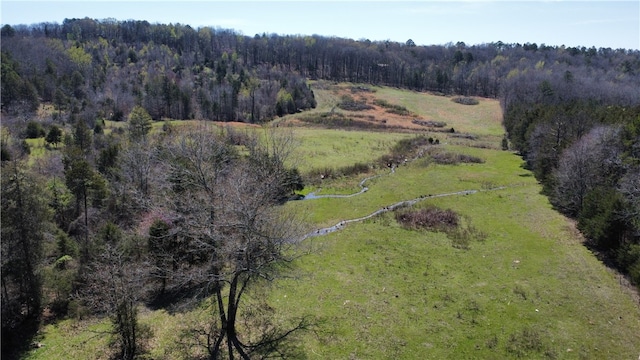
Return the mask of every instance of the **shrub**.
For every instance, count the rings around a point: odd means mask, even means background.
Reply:
[[[20,150],[22,155],[27,155],[31,154],[31,149],[27,141],[23,139],[20,144]]]
[[[469,250],[472,240],[483,241],[486,239],[486,234],[476,229],[471,223],[469,218],[464,218],[452,210],[449,209],[443,210],[433,206],[420,209],[401,208],[394,211],[396,220],[404,228],[416,230],[423,230],[439,232],[445,232],[451,241],[451,245],[455,248],[465,250]]]
[[[450,209],[444,210],[434,207],[429,207],[417,210],[404,210],[395,212],[396,220],[404,227],[414,229],[424,229],[432,231],[442,231],[447,232],[451,231],[457,227],[459,223],[459,215]]]
[[[25,137],[31,139],[33,139],[43,137],[47,134],[46,133],[44,129],[40,123],[34,121],[30,121],[27,125],[25,133]]]
[[[225,134],[225,138],[226,142],[230,145],[239,146],[247,146],[251,144],[253,140],[249,133],[242,131],[237,131],[234,127],[230,126],[225,126],[224,128]]]
[[[414,157],[418,149],[428,144],[433,144],[434,139],[423,136],[417,136],[413,138],[400,140],[392,147],[390,154],[383,155],[375,162],[380,166],[385,167],[390,167],[395,164],[402,164],[406,159]]]
[[[478,136],[473,134],[460,133],[456,133],[455,131],[456,130],[452,128],[450,132],[452,133],[451,137],[458,138],[466,139],[471,140],[477,140],[478,138]]]
[[[62,131],[58,126],[54,125],[52,125],[47,134],[45,140],[46,142],[55,146],[62,141],[62,135],[63,135]]]
[[[366,104],[366,102],[361,101],[357,101],[348,95],[343,95],[340,102],[337,106],[343,110],[352,111],[361,111],[373,109],[371,105]]]
[[[501,142],[501,147],[503,151],[509,150],[509,142],[506,134],[505,134]]]
[[[534,351],[540,351],[543,347],[541,337],[538,331],[529,328],[525,328],[519,333],[511,334],[507,343],[507,351],[517,357],[522,357],[526,356],[529,352]]]
[[[414,114],[405,107],[400,105],[392,104],[382,99],[376,99],[375,101],[374,99],[374,104],[384,108],[386,109],[386,112],[403,116],[408,116]]]
[[[300,121],[329,128],[353,128],[376,129],[383,129],[388,128],[383,124],[375,124],[367,121],[357,120],[342,114],[331,111],[318,114],[309,114],[298,118]]]
[[[453,165],[461,163],[484,163],[484,160],[478,157],[473,156],[469,155],[443,151],[436,151],[432,150],[427,153],[433,161],[438,164],[445,165]]]
[[[588,192],[584,197],[578,218],[578,228],[589,240],[593,244],[597,247],[604,250],[617,249],[619,246],[623,237],[624,225],[623,221],[619,218],[618,214],[622,213],[624,205],[622,197],[618,191],[614,189],[598,187]]]
[[[343,174],[345,176],[357,175],[359,174],[366,173],[368,172],[370,168],[368,164],[359,162],[352,165],[350,165],[339,168],[338,172]]]
[[[446,126],[446,122],[439,121],[427,120],[414,119],[413,121],[412,119],[412,123],[418,125],[428,127],[442,128]]]
[[[426,145],[429,143],[429,139],[423,136],[418,136],[413,138],[407,139],[402,139],[397,142],[392,149],[391,152],[394,155],[408,155],[418,148]]]
[[[557,354],[544,343],[541,332],[535,329],[527,327],[520,332],[510,335],[506,345],[506,351],[513,356],[517,358],[528,358],[537,357],[532,355],[535,353],[542,354],[546,358],[556,358]]]
[[[326,179],[332,179],[337,177],[335,169],[328,167],[323,168],[317,168],[312,170],[305,174],[305,182],[312,185],[317,185],[322,181]]]
[[[350,88],[352,93],[364,92],[371,93],[376,91],[372,89],[367,87],[361,86],[354,86]]]
[[[452,99],[453,102],[464,105],[478,105],[479,103],[479,101],[477,99],[469,97],[456,97]]]
[[[354,164],[341,167],[336,169],[327,167],[323,168],[315,169],[306,174],[306,181],[311,184],[317,184],[321,181],[327,179],[333,179],[345,176],[352,176],[369,172],[370,166],[365,163],[359,162]]]
[[[11,159],[11,154],[9,150],[5,144],[3,142],[0,146],[0,161],[10,161]]]
[[[73,258],[69,255],[63,255],[63,256],[59,258],[55,261],[54,266],[57,269],[64,270],[71,261],[73,261]]]
[[[640,244],[630,244],[620,248],[617,252],[616,261],[620,267],[624,269],[628,272],[632,282],[637,285],[640,285]]]

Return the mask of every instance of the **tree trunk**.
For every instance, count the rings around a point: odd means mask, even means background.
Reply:
[[[211,360],[219,358],[220,351],[220,347],[223,341],[226,336],[226,327],[227,321],[225,313],[224,304],[224,300],[223,296],[221,292],[221,285],[219,280],[216,280],[214,285],[215,287],[215,294],[217,302],[221,329],[220,335],[219,335],[213,348],[210,353]],[[220,276],[216,271],[215,276]]]
[[[86,260],[88,260],[89,256],[88,244],[89,240],[88,218],[87,199],[87,192],[86,183],[83,189],[84,211],[84,223],[85,227],[84,240],[84,247],[83,251],[85,259]]]
[[[227,339],[229,350],[229,359],[233,360],[233,348],[235,348],[241,357],[246,360],[250,359],[244,350],[238,339],[235,327],[237,317],[238,303],[240,293],[238,293],[238,283],[240,274],[237,274],[233,279],[230,285],[228,298],[227,319],[227,324],[226,328],[227,332]]]
[[[31,316],[37,305],[32,302],[36,300],[39,304],[39,294],[36,294],[37,290],[37,283],[35,276],[32,262],[31,249],[28,239],[28,230],[25,223],[21,222],[19,226],[20,242],[22,247],[23,257],[23,261],[26,266],[25,270],[26,290],[21,291],[21,296],[25,295],[25,301],[27,304],[27,316]],[[17,162],[14,162],[14,168],[16,180],[17,200],[17,207],[22,218],[26,218],[22,193],[17,167]],[[21,285],[25,281],[21,281]]]

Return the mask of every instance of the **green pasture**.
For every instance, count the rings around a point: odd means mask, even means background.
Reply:
[[[278,308],[290,315],[310,313],[316,316],[324,331],[319,334],[309,334],[305,343],[308,354],[316,354],[323,358],[452,358],[633,358],[640,350],[640,313],[637,305],[620,285],[616,277],[599,262],[580,244],[568,221],[553,211],[534,183],[500,190],[428,200],[424,203],[451,209],[469,218],[474,227],[486,235],[485,240],[472,242],[469,250],[454,249],[444,234],[401,229],[390,214],[363,223],[349,224],[343,231],[312,239],[316,252],[299,261],[302,279],[279,281],[271,298]]]
[[[401,105],[418,114],[427,120],[442,121],[447,123],[447,128],[453,127],[458,132],[485,135],[501,136],[504,132],[501,124],[502,116],[500,106],[496,100],[478,98],[480,104],[476,105],[462,105],[451,101],[452,97],[431,95],[425,93],[408,91],[385,87],[377,88],[376,96],[391,103]]]
[[[454,146],[438,145],[439,149],[473,155],[482,158],[486,163],[478,164],[440,165],[430,162],[427,157],[421,158],[395,169],[394,173],[385,168],[376,171],[380,176],[364,183],[370,189],[364,194],[349,198],[328,198],[291,202],[286,205],[295,208],[298,212],[306,214],[308,221],[324,225],[332,225],[345,219],[358,218],[369,214],[381,208],[402,201],[425,196],[470,190],[484,190],[504,186],[514,187],[535,184],[535,179],[526,170],[522,169],[522,159],[509,152],[472,148],[461,148]],[[311,187],[306,192],[315,191],[317,195],[340,193],[357,193],[360,189],[358,184],[362,178],[348,180],[351,188],[342,188],[338,185],[344,181],[328,181],[319,188]]]
[[[381,156],[388,153],[398,140],[415,136],[410,134],[360,131],[333,130],[305,128],[294,128],[294,133],[299,144],[294,153],[294,161],[298,163],[299,168],[302,173],[318,168],[336,168],[351,165],[357,162],[372,163]]]

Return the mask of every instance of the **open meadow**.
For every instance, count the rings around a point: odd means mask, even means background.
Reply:
[[[283,207],[302,215],[312,229],[332,228],[326,235],[313,233],[300,244],[309,252],[295,260],[290,275],[249,293],[249,298],[264,296],[277,315],[273,321],[285,324],[291,317],[308,316],[314,325],[295,339],[305,359],[491,359],[514,358],[570,359],[637,359],[640,354],[640,305],[636,294],[621,277],[601,263],[584,245],[574,223],[554,210],[518,154],[502,149],[503,130],[498,100],[478,99],[478,105],[461,105],[448,97],[382,87],[363,87],[353,84],[313,83],[312,88],[319,103],[316,109],[277,119],[278,128],[293,132],[299,143],[294,160],[307,184],[301,194],[313,193],[317,198],[287,202]],[[44,346],[29,352],[27,359],[107,358],[109,344],[101,334],[109,321],[71,319],[43,326],[39,340]],[[145,359],[177,359],[185,355],[179,345],[181,331],[199,319],[201,308],[185,313],[145,309],[140,312],[141,322],[148,331]],[[399,219],[399,212],[433,208],[450,210],[458,216],[457,228],[450,231],[403,226]],[[388,157],[399,142],[420,136],[430,140],[397,158]],[[365,164],[365,170],[349,172],[344,170],[357,163]],[[408,200],[416,200],[411,206],[395,206]]]

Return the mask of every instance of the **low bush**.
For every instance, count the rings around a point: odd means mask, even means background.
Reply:
[[[405,209],[395,212],[396,221],[406,228],[415,229],[422,229],[432,231],[437,231],[450,232],[457,228],[460,220],[459,215],[450,209],[444,210],[434,207],[427,207],[429,208],[416,209]]]
[[[478,157],[465,154],[461,154],[452,152],[443,151],[439,149],[430,149],[426,153],[430,158],[434,162],[438,164],[445,165],[453,165],[463,163],[478,163],[476,164],[484,163],[484,159]]]
[[[357,175],[369,172],[370,168],[368,164],[359,162],[352,165],[345,166],[337,168],[332,168],[328,167],[324,168],[314,169],[307,173],[305,177],[305,182],[311,184],[317,185],[319,183],[323,180],[328,179],[334,179],[342,177],[351,176]]]
[[[442,128],[446,126],[448,124],[445,122],[439,121],[425,120],[415,119],[411,121],[413,122],[412,123],[417,125],[429,127]]]
[[[631,281],[636,285],[640,286],[640,244],[628,244],[617,250],[616,262],[620,267],[628,272]]]
[[[47,134],[45,130],[41,124],[35,121],[30,121],[27,125],[25,132],[25,137],[29,139],[33,139],[43,137]]]
[[[388,127],[383,124],[377,124],[369,122],[370,121],[357,120],[339,113],[331,111],[331,112],[311,114],[297,118],[301,121],[306,123],[325,127],[330,129],[339,128],[349,128],[372,129],[385,129]]]
[[[438,232],[444,232],[451,241],[451,245],[455,248],[464,250],[468,250],[472,241],[484,241],[487,235],[474,227],[471,223],[469,218],[463,217],[452,210],[448,209],[444,210],[433,206],[419,209],[405,208],[400,208],[394,211],[396,220],[404,228],[415,230],[422,230]]]
[[[405,107],[400,105],[392,104],[382,99],[375,99],[374,104],[384,108],[386,109],[386,112],[403,116],[407,116],[412,115],[414,114]]]
[[[352,111],[361,111],[373,109],[371,105],[366,104],[366,102],[362,101],[358,101],[348,95],[344,95],[341,99],[337,106],[343,110]]]
[[[413,138],[399,140],[392,148],[390,153],[382,156],[376,161],[376,164],[381,167],[392,167],[392,166],[404,163],[410,158],[414,158],[418,149],[428,144],[433,144],[434,139],[423,136],[417,136]]]
[[[506,345],[506,351],[512,356],[518,358],[529,358],[538,357],[541,355],[545,358],[553,359],[557,357],[556,353],[543,341],[543,334],[539,331],[535,329],[527,327],[520,332],[516,333],[510,335]],[[534,354],[538,354],[538,356],[534,356]]]
[[[371,93],[375,92],[375,90],[368,87],[362,86],[352,86],[350,90],[351,90],[352,93],[364,92]]]
[[[402,155],[407,156],[417,149],[428,144],[430,144],[429,139],[423,136],[419,136],[411,138],[399,140],[394,146],[391,151],[391,155]]]
[[[477,99],[469,97],[456,97],[452,99],[453,102],[464,105],[478,105],[479,103],[479,101]]]
[[[471,140],[477,140],[478,138],[478,136],[473,134],[463,133],[455,133],[455,129],[452,128],[452,131],[449,131],[452,133],[451,137],[455,138],[459,138]]]

